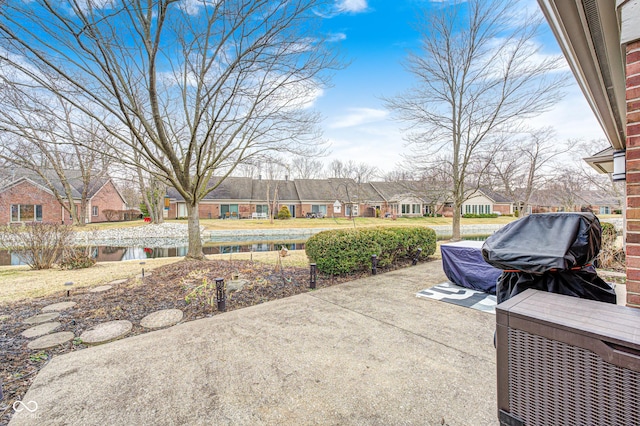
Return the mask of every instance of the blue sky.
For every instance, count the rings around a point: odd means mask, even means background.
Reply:
[[[401,131],[402,124],[391,119],[380,97],[397,95],[412,84],[412,76],[403,69],[402,62],[409,50],[417,50],[419,35],[413,28],[418,7],[435,7],[427,0],[337,0],[338,6],[343,12],[325,21],[324,28],[338,39],[345,58],[351,64],[345,69],[337,72],[333,79],[333,87],[327,89],[315,103],[315,108],[320,111],[325,119],[322,124],[325,138],[331,143],[331,154],[323,160],[327,163],[334,159],[345,161],[365,162],[386,172],[391,171],[401,159],[400,154],[406,150]],[[553,126],[556,130],[560,142],[574,137],[588,140],[605,138],[602,131],[576,83],[572,79],[565,98],[551,111],[533,120],[533,126]],[[550,30],[546,30],[540,40],[544,54],[559,54],[560,50]],[[537,8],[536,1],[529,0],[526,6]]]

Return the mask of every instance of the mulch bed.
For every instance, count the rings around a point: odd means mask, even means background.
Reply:
[[[235,275],[249,282],[245,287],[231,294],[226,301],[226,310],[230,311],[309,291],[309,268],[289,267],[278,270],[275,266],[257,262],[208,260],[204,261],[184,261],[158,268],[142,280],[133,278],[103,293],[92,293],[85,289],[73,290],[69,298],[64,294],[26,300],[0,306],[0,364],[2,368],[0,375],[4,397],[0,402],[0,424],[9,423],[14,401],[22,399],[38,372],[53,356],[87,348],[78,338],[54,348],[40,351],[28,349],[26,345],[33,340],[20,335],[29,326],[23,323],[24,319],[41,313],[42,308],[51,304],[66,301],[75,301],[77,305],[65,311],[55,320],[63,324],[55,331],[73,331],[76,337],[98,324],[113,320],[129,320],[134,324],[130,336],[152,331],[138,325],[143,317],[158,310],[176,308],[184,312],[183,321],[190,321],[219,314],[216,308],[215,295],[215,279],[221,277],[228,281]],[[369,270],[354,274],[333,277],[317,274],[317,289],[349,281],[368,275]],[[379,273],[408,266],[410,261],[379,271]],[[208,285],[207,291],[201,292],[204,279]],[[188,304],[184,298],[190,294],[192,299]],[[206,299],[213,297],[213,307]]]

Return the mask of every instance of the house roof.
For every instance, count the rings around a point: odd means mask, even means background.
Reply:
[[[267,201],[267,195],[270,199],[274,195],[277,188],[277,198],[281,201],[297,201],[299,198],[296,186],[293,181],[287,180],[264,180],[260,179],[258,180],[253,180],[252,185],[252,200],[262,200]]]
[[[378,182],[371,182],[372,187],[380,194],[382,198],[388,202],[399,202],[402,198],[409,197],[414,197],[426,202],[442,201],[442,194],[438,191],[423,187],[422,183],[418,181],[394,181],[390,182],[380,181]]]
[[[479,189],[479,193],[480,192],[490,199],[495,203],[511,203],[514,202],[504,195],[497,192],[489,189],[487,188],[483,188]]]
[[[23,181],[27,181],[37,186],[50,193],[53,193],[52,189],[60,194],[64,197],[65,193],[64,185],[54,170],[44,170],[42,173],[44,177],[33,171],[25,169],[17,169],[13,171],[13,180],[11,181],[1,189],[3,191]],[[70,186],[73,199],[78,200],[82,198],[82,193],[84,185],[80,171],[70,170],[65,170],[65,175]],[[89,200],[106,184],[111,180],[109,177],[94,178],[90,183],[87,189],[87,196]]]
[[[220,182],[218,186],[204,197],[204,200],[251,200],[253,188],[251,178],[229,176]],[[184,199],[180,193],[173,187],[169,187],[167,190],[167,196],[178,201],[184,201]],[[210,180],[208,186],[210,188],[216,185],[223,178],[213,176]]]
[[[321,201],[334,200],[338,197],[333,187],[327,179],[296,179],[294,182],[300,200],[309,201]]]

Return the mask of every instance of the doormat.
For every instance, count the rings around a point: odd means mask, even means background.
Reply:
[[[420,298],[426,298],[433,299],[466,307],[476,309],[485,312],[495,314],[495,307],[497,303],[496,296],[490,294],[456,285],[450,282],[445,282],[424,290],[419,291],[416,296]]]

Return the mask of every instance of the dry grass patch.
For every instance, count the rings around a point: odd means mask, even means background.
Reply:
[[[101,262],[87,269],[69,270],[52,269],[48,270],[32,270],[25,266],[0,266],[0,303],[14,302],[25,299],[52,295],[57,293],[62,294],[67,290],[63,283],[70,281],[74,283],[72,289],[102,285],[117,279],[130,278],[141,273],[141,260],[132,260],[117,262]],[[242,253],[211,255],[206,258],[231,261],[238,260],[249,260],[274,265],[281,261],[284,267],[308,267],[308,261],[304,251],[290,251],[287,257],[281,258],[278,252]],[[181,261],[182,257],[169,258],[145,259],[145,272],[152,271],[156,268]]]
[[[57,293],[61,294],[66,290],[64,283],[70,281],[74,283],[72,289],[101,285],[117,279],[129,278],[141,272],[140,260],[117,262],[103,262],[86,269],[68,270],[51,269],[47,270],[32,270],[25,266],[0,266],[0,303],[12,302],[29,298],[51,295]],[[145,271],[149,271],[155,268],[182,260],[182,258],[163,258],[159,259],[145,259]]]

